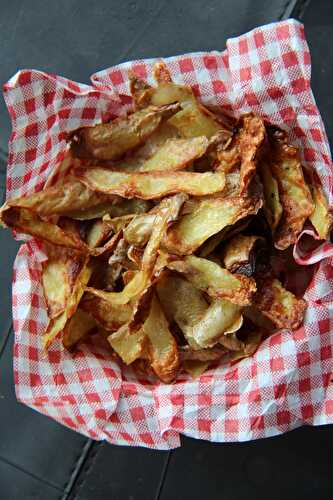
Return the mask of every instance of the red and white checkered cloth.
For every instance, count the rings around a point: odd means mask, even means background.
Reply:
[[[333,319],[333,247],[328,242],[310,255],[295,254],[303,264],[318,262],[315,275],[305,294],[308,305],[304,326],[293,332],[284,330],[268,338],[253,357],[232,365],[212,369],[195,380],[182,373],[174,385],[165,385],[152,380],[139,379],[130,368],[122,370],[98,344],[82,345],[74,357],[63,349],[58,339],[47,354],[42,350],[42,334],[47,322],[46,312],[40,280],[43,256],[36,241],[30,240],[21,247],[15,262],[13,285],[13,314],[15,335],[14,368],[17,399],[29,406],[94,439],[105,439],[112,443],[168,449],[180,446],[180,433],[197,438],[215,441],[241,441],[276,435],[306,423],[315,425],[333,422],[333,332],[331,326]],[[310,56],[301,23],[290,20],[258,28],[245,35],[227,41],[225,52],[196,53],[164,59],[176,82],[190,84],[205,103],[217,104],[237,115],[250,110],[287,129],[293,142],[300,147],[305,165],[316,169],[332,206],[333,171],[328,143],[323,124],[310,88]],[[82,85],[57,76],[33,70],[19,71],[4,87],[5,99],[12,119],[13,131],[10,141],[7,186],[7,198],[40,190],[64,155],[66,133],[80,126],[94,124],[118,114],[130,104],[127,70],[131,69],[150,81],[155,60],[142,60],[119,65],[92,75],[92,86]]]

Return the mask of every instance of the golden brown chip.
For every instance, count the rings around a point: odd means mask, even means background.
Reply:
[[[58,316],[50,320],[43,337],[43,344],[45,349],[47,349],[51,343],[64,328],[68,320],[73,316],[76,311],[82,296],[92,273],[92,267],[87,258],[80,272],[77,276],[70,295],[67,301],[65,310]]]
[[[261,311],[263,315],[267,317],[279,328],[297,329],[302,323],[307,305],[305,300],[296,298],[293,294],[285,289],[277,279],[273,279],[267,278],[258,287],[258,291],[255,297],[255,306]]]
[[[222,259],[225,267],[232,273],[246,269],[250,266],[250,273],[253,266],[255,247],[261,244],[265,244],[264,238],[256,236],[247,236],[239,234],[229,240],[223,248]]]
[[[144,324],[143,329],[149,340],[148,346],[147,348],[152,368],[155,373],[163,382],[168,383],[172,382],[175,378],[177,374],[179,366],[179,358],[177,344],[168,327],[168,324],[158,300],[155,295],[153,296],[150,309],[149,315]]]
[[[134,333],[130,333],[127,327],[127,325],[123,325],[118,331],[109,335],[107,339],[109,343],[114,350],[122,360],[125,364],[130,364],[139,358],[144,354],[146,342],[146,336],[142,329]]]
[[[130,91],[134,101],[135,109],[141,109],[145,107],[149,104],[150,96],[149,90],[152,87],[144,80],[135,75],[133,71],[129,71],[128,74],[130,82]]]
[[[173,82],[172,81],[171,75],[164,61],[160,61],[156,63],[155,62],[153,69],[153,76],[157,84]]]
[[[193,256],[187,256],[180,260],[175,260],[172,257],[167,265],[169,269],[176,271],[182,274],[197,288],[205,292],[213,298],[218,299],[226,299],[233,303],[241,305],[249,305],[256,290],[256,285],[254,279],[238,274],[233,274],[216,263],[209,260]]]
[[[86,236],[86,242],[89,247],[92,248],[100,246],[110,234],[112,230],[109,223],[100,219],[93,222],[93,223],[88,230]]]
[[[314,204],[314,210],[309,218],[312,224],[316,230],[318,235],[320,239],[329,239],[329,237],[333,221],[333,216],[325,196],[322,189],[319,184],[314,182],[310,187]]]
[[[278,225],[282,216],[283,210],[280,200],[280,198],[277,180],[273,177],[270,166],[268,162],[262,161],[260,165],[260,172],[263,185],[264,197],[264,202],[263,209],[267,220],[270,226],[273,233]]]
[[[208,139],[204,136],[200,136],[187,139],[169,139],[158,149],[156,153],[147,160],[143,165],[138,168],[138,171],[144,172],[161,171],[175,171],[184,169],[194,161],[204,155],[208,146]]]
[[[117,197],[106,195],[102,193],[95,192],[91,190],[83,184],[76,180],[71,178],[63,184],[47,188],[34,194],[10,200],[7,202],[6,206],[13,207],[19,207],[29,209],[42,216],[59,215],[67,215],[72,212],[83,213],[87,210],[101,210],[101,206],[110,206]]]
[[[96,323],[93,317],[89,314],[84,311],[80,308],[78,308],[75,313],[70,319],[65,326],[63,335],[62,340],[63,345],[67,350],[71,351],[79,341],[84,339],[95,327]]]
[[[102,160],[114,160],[119,158],[125,153],[143,143],[158,127],[162,121],[169,118],[180,109],[179,104],[172,104],[164,106],[149,106],[126,117],[121,117],[109,123],[99,124],[92,127],[84,127],[77,130],[71,134],[71,149],[75,157],[84,158],[92,158]]]
[[[251,196],[247,196],[241,197],[237,196],[224,198],[220,197],[197,200],[193,203],[193,211],[180,217],[178,221],[170,228],[163,244],[166,250],[176,254],[187,255],[192,253],[210,237],[223,229],[252,214],[256,214],[262,205],[262,200],[261,193],[256,193]]]
[[[43,220],[35,213],[31,209],[16,207],[8,207],[4,206],[1,210],[0,215],[0,222],[5,226],[25,233],[53,244],[70,248],[79,251],[87,253],[89,250],[86,244],[74,233],[69,231],[65,231],[55,224]]]
[[[156,289],[160,302],[169,322],[175,321],[185,336],[190,346],[194,348],[198,348],[197,344],[187,332],[191,332],[192,327],[199,322],[206,312],[208,308],[208,304],[205,299],[203,293],[186,280],[179,276],[174,275],[164,276],[157,282]]]
[[[245,193],[256,171],[256,159],[259,149],[264,141],[265,133],[265,129],[264,124],[261,118],[251,113],[242,117],[241,122],[242,122],[239,139],[239,145],[241,157],[240,174],[240,193]]]
[[[237,132],[230,142],[224,147],[217,150],[217,169],[226,172],[240,171],[239,190],[241,194],[246,192],[256,172],[257,160],[258,154],[265,138],[265,128],[262,119],[252,113],[248,113],[240,118],[237,128]]]
[[[88,169],[79,168],[74,171],[75,175],[85,184],[94,190],[110,194],[116,194],[124,197],[131,198],[136,197],[149,200],[176,193],[181,192],[199,196],[220,192],[223,190],[225,183],[225,177],[223,173],[216,173],[208,172],[204,173],[184,172],[179,173],[175,172],[130,173],[115,171],[101,167],[92,167]]]
[[[117,331],[119,328],[130,320],[132,315],[132,307],[128,304],[124,304],[120,306],[115,305],[91,294],[86,293],[80,303],[80,308],[90,314],[103,329],[110,332]]]
[[[214,346],[225,333],[233,333],[235,329],[239,329],[242,325],[241,307],[225,300],[214,300],[206,311],[202,318],[195,324],[191,327],[187,329],[186,334],[187,338],[191,338],[196,344],[203,348]]]
[[[281,250],[285,249],[292,244],[296,242],[297,237],[302,230],[305,220],[312,214],[314,207],[310,191],[305,182],[303,173],[297,149],[287,143],[286,135],[281,130],[272,127],[268,129],[269,135],[272,159],[271,164],[272,172],[278,183],[280,200],[283,208],[283,215],[277,228],[274,237],[275,247]]]
[[[49,318],[52,319],[58,316],[64,311],[76,281],[77,277],[81,270],[84,263],[83,258],[68,251],[60,247],[52,247],[48,246],[47,251],[49,257],[47,261],[43,262],[42,267],[42,284]]]

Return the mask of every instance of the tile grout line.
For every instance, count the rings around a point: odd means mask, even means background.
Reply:
[[[18,470],[23,473],[48,486],[56,490],[62,492],[61,488],[53,483],[46,480],[28,471],[16,464],[1,456],[0,457],[0,462],[2,462],[11,467]]]
[[[172,453],[172,450],[168,452],[168,454],[167,459],[164,465],[161,476],[158,486],[156,494],[154,500],[160,500],[161,495],[163,487],[168,469],[170,461],[171,456],[173,452]]]
[[[4,342],[0,348],[0,359],[7,345],[8,340],[11,332],[12,330],[12,322],[10,322],[10,325],[6,334],[5,335]]]
[[[94,443],[94,441],[88,438],[82,449],[78,458],[76,461],[66,485],[62,495],[61,500],[67,500],[69,496],[73,490],[77,479],[87,460],[90,452]]]

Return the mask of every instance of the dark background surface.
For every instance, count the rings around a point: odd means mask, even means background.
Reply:
[[[332,479],[333,427],[304,428],[276,438],[241,444],[215,444],[184,438],[182,448],[169,452],[150,451],[145,449],[116,447],[105,443],[95,443],[16,402],[12,374],[12,344],[10,302],[12,265],[18,246],[7,231],[0,231],[0,277],[1,289],[0,312],[0,498],[6,500],[28,500],[173,499],[220,499],[227,500],[250,499],[331,499],[333,495]],[[93,2],[86,0],[12,0],[2,4],[0,24],[1,59],[0,78],[2,84],[20,68],[35,68],[63,75],[77,81],[88,82],[90,73],[126,60],[143,57],[164,56],[199,50],[223,49],[226,38],[245,32],[259,25],[293,16],[302,20],[311,49],[313,70],[312,87],[324,120],[329,138],[333,139],[333,2],[329,0],[296,1],[267,0],[161,0],[127,1],[103,0]],[[2,100],[0,106],[0,197],[4,197],[7,141],[11,126]]]

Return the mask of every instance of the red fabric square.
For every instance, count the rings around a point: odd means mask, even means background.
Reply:
[[[35,99],[33,98],[30,99],[26,100],[25,99],[24,103],[27,114],[29,114],[35,111],[36,107]]]
[[[237,433],[239,428],[239,424],[237,420],[231,419],[226,419],[224,425],[226,434],[227,433]]]
[[[263,430],[265,427],[264,417],[262,415],[254,417],[250,416],[250,426],[251,430]]]
[[[184,404],[184,395],[182,394],[171,394],[170,399],[172,404],[174,405],[178,405],[183,406]]]
[[[240,395],[237,393],[226,393],[225,397],[226,405],[226,406],[230,408],[230,407],[238,404],[240,399]]]
[[[133,420],[133,421],[138,422],[136,421],[141,421],[145,420],[145,415],[144,411],[142,407],[137,407],[130,409],[130,413]]]
[[[298,60],[296,55],[295,52],[288,52],[284,54],[283,53],[282,57],[285,67],[287,68],[291,66],[294,66],[298,64]]]
[[[328,414],[333,414],[333,400],[329,400],[325,402],[325,412]]]
[[[329,345],[321,348],[321,350],[320,354],[321,360],[326,360],[332,358],[332,347]]]
[[[306,91],[309,87],[309,83],[303,78],[298,78],[300,79],[293,80],[291,83],[293,90],[293,91],[295,94]]]
[[[285,425],[290,423],[290,412],[285,410],[283,411],[278,411],[277,414],[277,421],[278,425]]]
[[[31,319],[29,319],[29,333],[33,335],[37,334],[37,322],[35,320]]]
[[[28,137],[37,136],[39,131],[37,123],[32,123],[27,126],[24,133],[26,137]]]
[[[56,94],[55,91],[48,91],[50,92],[45,92],[42,97],[43,98],[43,102],[45,107],[50,106],[48,105],[52,104]]]
[[[86,398],[88,402],[93,403],[100,403],[101,401],[100,397],[99,397],[98,393],[94,392],[90,393],[86,393]]]
[[[260,62],[260,67],[262,76],[265,76],[273,71],[272,70],[271,62],[267,60],[265,61]]]
[[[211,395],[205,394],[198,394],[198,405],[203,406],[209,406],[211,403]]]
[[[141,78],[147,78],[147,72],[146,65],[144,64],[135,64],[133,67],[133,71],[135,74],[136,75]]]
[[[184,58],[179,61],[179,64],[180,70],[182,73],[186,73],[190,72],[194,70],[194,67],[191,59],[189,58]]]
[[[277,36],[279,40],[281,40],[286,39],[290,37],[289,27],[285,24],[281,26],[278,26],[276,32],[277,30]]]
[[[67,381],[63,373],[59,372],[53,377],[55,385],[66,385],[67,383]]]
[[[279,371],[284,370],[284,362],[283,358],[279,357],[277,358],[272,358],[270,361],[271,370],[274,371]]]
[[[259,102],[255,94],[250,92],[246,94],[246,100],[249,106],[255,106],[259,104]]]
[[[198,419],[198,430],[202,432],[210,433],[211,429],[211,423],[209,420],[203,419]]]
[[[29,346],[28,353],[29,351],[29,359],[32,361],[38,361],[38,352],[36,348],[32,346]]]
[[[94,119],[96,116],[96,109],[94,108],[84,108],[82,114],[82,119]]]
[[[302,417],[305,419],[312,419],[314,414],[313,407],[310,405],[306,405],[301,409],[302,413]]]
[[[263,33],[259,31],[259,32],[254,33],[254,38],[257,49],[258,48],[259,48],[266,44],[265,43]]]
[[[255,390],[250,391],[248,395],[248,401],[252,403],[259,402],[261,401],[261,397],[259,389],[255,389]]]
[[[209,70],[213,70],[217,69],[217,61],[215,57],[213,56],[204,56],[203,59],[205,67]]]
[[[123,76],[121,72],[122,71],[117,70],[111,72],[110,77],[111,82],[115,85],[119,85],[124,82]]]
[[[299,381],[299,390],[301,393],[308,392],[311,390],[311,380],[308,378],[300,380]]]
[[[31,84],[31,72],[29,71],[25,71],[21,73],[19,77],[19,82],[18,82],[20,86],[25,86],[23,85]]]
[[[244,54],[248,52],[248,44],[246,39],[241,39],[239,43],[239,52],[240,54]]]
[[[270,98],[274,100],[281,98],[283,96],[283,92],[277,87],[269,87],[267,90],[267,92]]]
[[[139,435],[141,440],[146,444],[151,446],[152,445],[154,444],[154,441],[152,437],[149,433],[140,433]]]
[[[245,67],[240,69],[240,80],[243,81],[247,81],[251,79],[252,78],[252,74],[251,67]]]
[[[71,111],[70,108],[61,108],[63,109],[59,110],[58,115],[59,119],[68,119],[70,115]]]
[[[225,84],[220,80],[216,80],[212,82],[213,90],[214,88],[214,93],[216,93],[216,94],[225,92],[226,90]]]
[[[287,386],[285,383],[281,383],[274,386],[274,395],[275,399],[284,398],[286,394],[287,390]]]
[[[52,147],[52,139],[50,138],[48,138],[45,144],[45,148],[44,150],[46,155],[51,149]]]
[[[42,383],[41,379],[39,375],[32,372],[29,374],[30,382],[31,386],[35,387],[36,386],[41,386],[42,384]]]
[[[310,354],[311,353],[307,352],[299,353],[297,353],[297,358],[298,366],[301,367],[305,366],[309,364],[310,364]]]
[[[79,379],[81,383],[84,383],[89,382],[93,380],[93,375],[91,370],[89,369],[80,369],[82,370],[78,370],[77,374]]]

